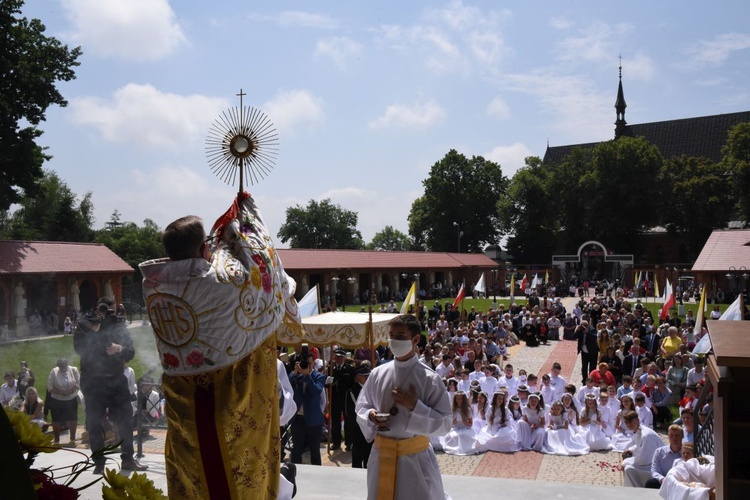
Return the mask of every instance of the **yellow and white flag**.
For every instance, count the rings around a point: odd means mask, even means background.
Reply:
[[[408,293],[406,298],[403,303],[400,312],[402,314],[408,314],[410,304],[411,305],[415,305],[416,295],[416,280],[412,285]]]

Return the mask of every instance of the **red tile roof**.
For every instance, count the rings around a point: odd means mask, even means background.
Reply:
[[[83,243],[56,242],[6,241],[0,241],[0,275],[18,274],[65,273],[91,273],[104,272],[133,273],[134,269],[103,244]]]
[[[451,269],[470,267],[496,268],[498,264],[483,254],[468,254],[429,252],[339,250],[282,249],[277,250],[285,269],[290,270],[357,269],[438,269],[442,268]]]
[[[750,230],[715,230],[710,236],[692,268],[693,271],[728,271],[731,266],[738,270],[742,267],[750,270]]]

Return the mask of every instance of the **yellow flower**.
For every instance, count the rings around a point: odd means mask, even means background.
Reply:
[[[156,488],[153,482],[144,474],[135,473],[129,478],[118,473],[112,469],[108,469],[104,478],[106,484],[102,484],[102,496],[104,500],[126,500],[130,499],[147,500],[167,500],[167,498],[160,489]]]
[[[42,432],[39,426],[31,422],[31,417],[23,412],[13,410],[5,408],[6,413],[18,440],[22,452],[37,453],[51,453],[56,451],[60,448],[52,445],[53,437]]]
[[[252,267],[251,270],[251,282],[255,288],[259,290],[261,288],[262,284],[262,280],[260,272],[258,268],[256,267]]]

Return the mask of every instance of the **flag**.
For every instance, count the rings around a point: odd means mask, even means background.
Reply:
[[[525,291],[527,287],[527,279],[526,274],[524,274],[520,286],[521,291]]]
[[[654,280],[654,297],[656,297],[660,296],[659,286],[658,283],[658,279],[655,273]]]
[[[307,317],[317,315],[320,313],[318,301],[318,286],[316,285],[311,289],[309,290],[301,300],[297,302],[300,317]]]
[[[545,274],[544,282],[545,284],[549,283],[549,273],[546,269]]]
[[[532,290],[536,289],[539,283],[538,276],[535,272],[535,274],[531,283],[531,288]]]
[[[485,277],[483,272],[479,280],[474,287],[474,291],[480,292],[484,294],[486,292],[485,281]]]
[[[695,321],[694,333],[697,337],[702,331],[702,325],[704,318],[704,311],[706,295],[706,287],[704,287],[701,296]]]
[[[512,273],[510,283],[510,296],[513,297],[514,297],[515,281],[515,273]]]
[[[742,301],[742,294],[740,293],[737,298],[724,312],[718,320],[743,320],[742,308],[743,310]]]
[[[660,319],[666,319],[670,308],[675,306],[675,299],[671,284],[667,278],[665,288],[665,301],[660,314]]]
[[[465,296],[465,288],[463,282],[462,285],[454,302],[451,308],[451,311],[455,311],[458,306],[464,298]]]
[[[650,283],[648,279],[648,272],[646,272],[646,275],[644,281],[645,291],[645,295],[648,296],[650,289]]]
[[[636,287],[640,287],[641,283],[642,283],[641,278],[642,280],[642,272],[640,271],[638,271],[636,281]]]
[[[415,304],[416,294],[416,280],[412,285],[402,306],[400,312],[402,314],[408,314],[409,306]]]
[[[639,280],[639,273],[638,271],[634,271],[634,288],[637,288]]]

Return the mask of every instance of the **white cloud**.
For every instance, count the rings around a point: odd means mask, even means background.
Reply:
[[[263,105],[264,110],[279,131],[290,136],[295,134],[301,129],[309,130],[314,128],[325,120],[325,114],[323,106],[323,101],[306,90],[294,89],[296,90],[281,91],[274,97]]]
[[[150,85],[140,85],[131,83],[117,90],[110,100],[93,97],[86,97],[71,99],[72,120],[76,123],[91,126],[98,130],[104,139],[111,142],[158,147],[184,148],[191,141],[204,139],[210,125],[222,110],[228,107],[227,100],[201,95],[181,95],[162,92]]]
[[[525,166],[524,158],[534,155],[526,145],[520,142],[516,142],[508,146],[497,146],[484,156],[487,159],[499,163],[502,168],[503,174],[509,178],[513,176],[516,171]]]
[[[541,125],[547,130],[551,127],[561,132],[560,140],[552,140],[552,144],[568,144],[576,142],[588,142],[611,139],[613,135],[614,110],[612,90],[604,94],[589,80],[580,76],[570,75],[562,75],[551,70],[539,70],[526,74],[508,74],[499,83],[506,90],[530,95],[536,99],[542,111],[550,116],[550,121]]]
[[[473,72],[496,73],[504,57],[513,51],[505,44],[503,37],[503,23],[510,15],[508,10],[483,10],[477,7],[464,5],[462,1],[452,1],[444,8],[428,9],[417,22],[411,25],[382,25],[377,29],[376,43],[421,59],[427,68],[437,73],[458,73],[467,75]]]
[[[653,60],[649,57],[641,53],[637,53],[633,58],[623,58],[623,73],[627,76],[628,80],[647,81],[652,80],[656,73],[656,68]]]
[[[272,16],[254,13],[247,15],[249,19],[255,21],[273,22],[282,27],[291,28],[298,28],[296,27],[330,30],[338,28],[339,23],[336,19],[320,14],[302,11],[284,11],[277,15]]]
[[[74,28],[71,38],[82,45],[84,52],[107,57],[117,57],[129,60],[148,61],[163,59],[188,42],[168,1],[162,0],[62,0],[63,7]]]
[[[498,96],[493,99],[486,107],[486,114],[493,117],[503,120],[510,118],[511,114],[510,109],[507,103],[503,98]]]
[[[723,34],[716,35],[713,40],[704,40],[687,48],[686,53],[691,57],[693,64],[718,66],[727,60],[730,56],[732,52],[743,50],[750,48],[750,34],[732,32]]]
[[[383,115],[370,122],[369,126],[374,129],[396,128],[407,129],[424,129],[443,122],[445,114],[442,108],[433,101],[425,103],[418,103],[410,106],[402,104],[394,104],[387,106]]]
[[[565,30],[569,29],[573,26],[573,22],[572,22],[567,19],[560,17],[554,17],[550,19],[549,24],[552,27],[559,30]]]
[[[334,37],[317,41],[315,56],[321,56],[330,57],[338,68],[343,69],[346,67],[347,59],[359,56],[362,51],[362,45],[347,37]]]
[[[621,41],[632,29],[631,25],[623,23],[612,25],[597,20],[585,26],[574,35],[566,37],[556,44],[556,51],[562,61],[573,62],[584,60],[588,62],[599,63],[614,59],[614,55],[618,54]]]

